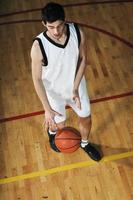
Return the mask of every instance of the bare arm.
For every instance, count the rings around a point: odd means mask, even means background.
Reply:
[[[84,74],[86,66],[86,49],[85,36],[83,31],[80,27],[81,41],[79,49],[79,62],[78,71],[76,75],[74,85],[74,89],[78,89],[80,82]]]
[[[81,109],[81,105],[79,96],[78,91],[79,85],[84,74],[86,66],[86,49],[85,36],[81,28],[80,27],[81,41],[79,49],[79,57],[78,70],[75,78],[73,92],[73,99],[75,99],[77,106],[78,107]]]
[[[37,41],[34,41],[33,45],[31,49],[31,57],[32,75],[33,81],[36,92],[38,96],[41,101],[45,111],[45,122],[46,128],[50,127],[50,126],[55,128],[56,126],[56,124],[54,120],[55,115],[61,115],[52,109],[50,106],[46,93],[46,91],[42,81],[42,62],[43,58],[39,45]]]
[[[31,49],[31,61],[32,71],[32,75],[34,86],[38,96],[42,103],[43,104],[44,110],[49,110],[51,109],[47,98],[45,88],[44,86],[41,78],[42,74],[42,58],[43,60],[42,54],[40,50],[40,49],[39,45],[37,41],[36,40],[33,44],[32,48]]]

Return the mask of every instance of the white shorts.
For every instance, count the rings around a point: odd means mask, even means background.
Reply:
[[[57,100],[58,99],[54,99],[49,96],[48,97],[49,102],[52,109],[61,114],[63,115],[61,116],[56,115],[55,118],[55,122],[58,123],[62,122],[66,120],[66,111],[65,107],[68,106],[70,106],[75,112],[79,117],[84,117],[82,118],[90,116],[91,113],[90,108],[90,103],[88,95],[84,95],[80,98],[81,104],[81,109],[77,108],[77,107],[74,100],[70,99],[69,100],[64,99],[61,97]]]

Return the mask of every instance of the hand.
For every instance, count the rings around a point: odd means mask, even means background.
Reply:
[[[45,119],[44,123],[46,130],[49,128],[52,130],[56,130],[57,129],[57,125],[54,119],[55,115],[62,116],[61,114],[51,109],[52,110],[46,110],[45,113]]]
[[[76,90],[73,90],[73,100],[75,101],[77,108],[81,109],[81,104],[79,95],[78,90],[74,89]]]

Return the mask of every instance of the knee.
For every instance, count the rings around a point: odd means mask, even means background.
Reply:
[[[80,116],[79,121],[79,123],[84,124],[86,124],[91,125],[92,123],[91,114],[90,116],[82,118]]]

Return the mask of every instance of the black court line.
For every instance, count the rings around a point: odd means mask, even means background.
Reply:
[[[92,30],[98,31],[102,33],[110,36],[122,42],[128,46],[128,47],[133,48],[133,44],[130,42],[126,40],[125,39],[118,36],[103,29],[92,26],[85,24],[76,22],[78,23],[78,24],[87,28],[94,29]],[[30,20],[26,20],[12,21],[4,22],[0,23],[0,26],[12,24],[29,23],[37,22],[41,22],[41,20],[39,19],[34,19]]]
[[[116,4],[121,3],[133,3],[133,0],[121,0],[117,1],[105,1],[89,2],[76,3],[68,4],[64,4],[64,5],[62,4],[64,8],[67,7],[65,8],[70,7],[74,7],[83,6],[90,5],[105,4],[114,4],[118,3]],[[19,11],[12,12],[8,13],[0,14],[0,18],[4,17],[8,17],[9,16],[21,14],[30,12],[34,12],[39,11],[43,8],[34,8],[36,9],[31,9]]]

